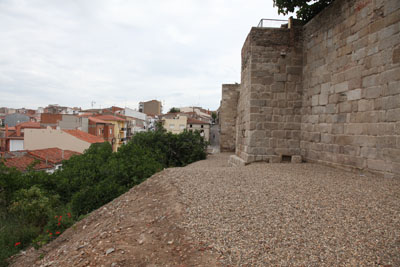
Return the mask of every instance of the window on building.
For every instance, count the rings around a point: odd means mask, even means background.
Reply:
[[[190,128],[192,128],[192,124],[190,124]]]
[[[205,125],[201,125],[201,128],[205,128],[203,126]]]
[[[170,124],[169,127],[171,129],[175,128],[175,125],[174,124]]]
[[[98,134],[99,135],[101,135],[101,129],[99,129]]]
[[[180,127],[180,129],[185,129],[185,125],[181,124]]]

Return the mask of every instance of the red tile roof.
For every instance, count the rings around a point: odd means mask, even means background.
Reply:
[[[24,137],[24,133],[20,133],[20,136],[18,136],[16,132],[11,132],[10,134],[9,132],[8,138],[17,139],[22,139],[23,141]]]
[[[101,116],[96,116],[96,118],[107,121],[125,121],[125,119],[111,115],[99,115]]]
[[[121,111],[119,110],[124,110],[124,109],[119,107],[113,106],[111,108],[112,112]]]
[[[202,121],[196,119],[190,118],[188,118],[187,123],[190,124],[209,124],[208,122]]]
[[[96,136],[79,130],[62,130],[65,132],[77,138],[87,142],[90,143],[102,143],[106,141],[101,137]]]
[[[6,166],[10,168],[16,167],[15,168],[21,171],[25,171],[30,165],[36,161],[37,160],[32,157],[30,157],[26,155],[25,156],[8,159],[4,160],[5,167]],[[51,168],[53,168],[53,165],[49,164],[44,163],[46,162],[39,161],[33,168],[36,170],[46,169]]]
[[[127,115],[117,113],[115,116],[121,118],[126,118],[129,116],[125,116]]]
[[[78,117],[89,117],[94,115],[94,113],[85,113],[78,115]]]
[[[80,153],[68,150],[64,150],[64,151],[58,148],[49,148],[45,149],[31,150],[27,153],[34,157],[54,164],[58,164],[62,162],[63,160],[67,160],[72,156],[82,154]]]
[[[14,131],[17,129],[14,127],[8,127],[8,130],[10,131]],[[5,131],[6,128],[5,127],[1,128],[1,129]]]
[[[15,126],[19,126],[22,128],[20,129],[31,128],[41,128],[41,127],[39,122],[25,122],[21,123]]]
[[[90,121],[97,123],[101,123],[108,124],[110,123],[104,120],[102,120],[97,117],[89,117],[89,121]]]

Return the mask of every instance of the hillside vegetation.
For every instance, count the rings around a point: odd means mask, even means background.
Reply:
[[[205,159],[207,143],[198,132],[185,132],[175,135],[161,129],[154,132],[137,133],[129,143],[121,147],[118,152],[113,153],[110,143],[93,144],[84,154],[72,157],[68,161],[64,161],[61,169],[52,174],[30,170],[24,173],[6,167],[0,162],[0,266],[7,266],[6,259],[20,250],[30,245],[37,247],[44,245],[59,235],[65,230],[87,214],[119,196],[155,173],[165,168],[184,166],[198,160]]]

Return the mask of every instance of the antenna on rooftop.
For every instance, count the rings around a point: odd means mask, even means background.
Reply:
[[[96,103],[97,102],[93,101],[91,103],[92,110],[93,108]]]

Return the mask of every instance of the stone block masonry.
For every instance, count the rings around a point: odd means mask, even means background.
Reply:
[[[301,36],[293,29],[283,28],[279,29],[261,28],[252,28],[242,50],[242,74],[240,90],[237,106],[236,135],[236,154],[246,162],[263,161],[272,161],[272,156],[278,155],[300,155],[301,104],[301,90],[302,44],[296,37]]]
[[[220,111],[220,127],[221,131],[220,138],[220,152],[235,152],[236,125],[237,109],[237,105],[239,94],[239,84],[223,84],[222,87],[222,97]]]
[[[291,21],[288,28],[252,28],[242,48],[242,67],[241,84],[235,87],[235,97],[229,97],[233,93],[224,88],[222,99],[229,98],[230,102],[224,103],[237,111],[228,111],[236,116],[235,127],[232,126],[232,116],[227,121],[229,127],[221,128],[221,135],[227,137],[224,147],[235,147],[235,155],[246,164],[257,161],[277,162],[293,160],[297,163],[301,159],[344,168],[372,172],[389,177],[400,176],[400,0],[337,0],[304,26],[297,26]],[[224,112],[230,108],[221,106],[221,125],[223,124]]]

